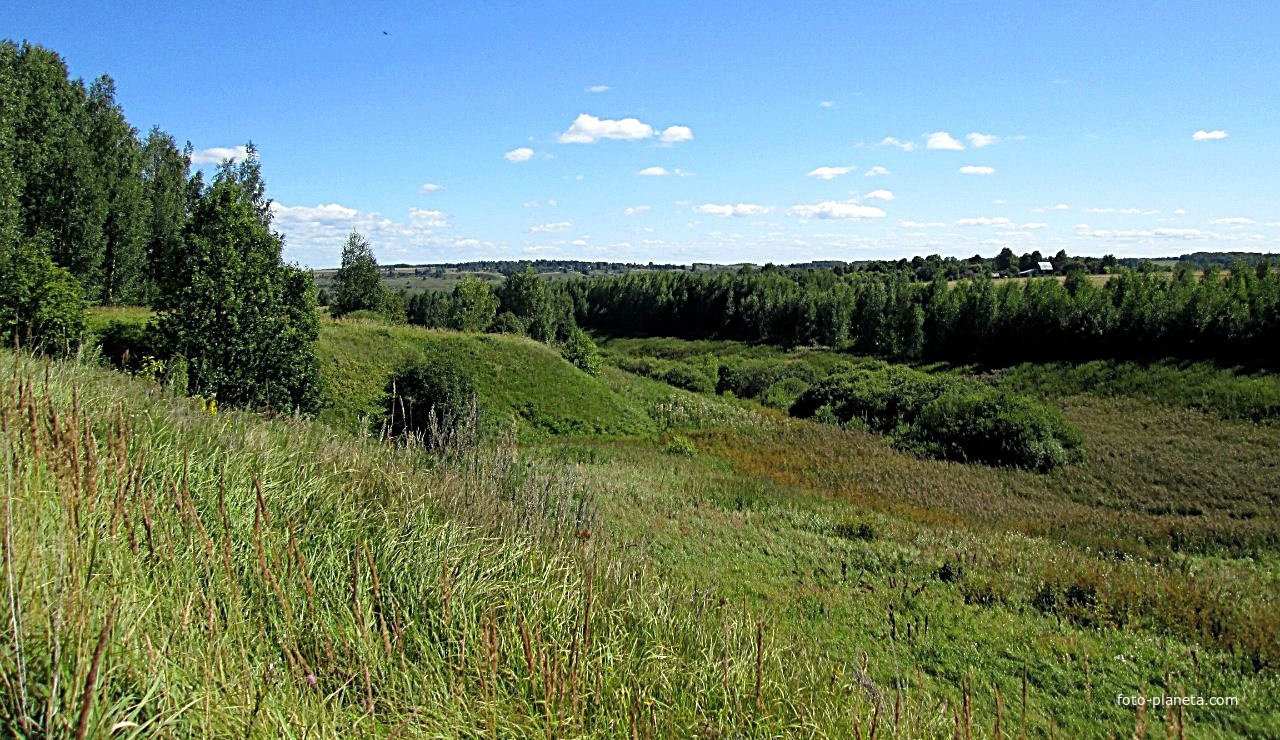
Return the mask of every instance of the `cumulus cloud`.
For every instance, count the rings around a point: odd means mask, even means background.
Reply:
[[[995,173],[995,168],[988,166],[983,166],[967,165],[960,168],[959,171],[961,174],[974,175],[991,175]]]
[[[982,148],[999,142],[999,137],[994,135],[971,132],[966,137],[972,146],[976,148]]]
[[[247,146],[237,146],[235,147],[214,147],[193,151],[191,155],[191,161],[192,165],[220,164],[225,160],[243,161],[248,158]]]
[[[955,225],[960,226],[1013,226],[1012,221],[1008,217],[1001,216],[999,217],[979,217],[963,218],[955,221]]]
[[[627,216],[631,216],[646,212],[652,209],[650,205],[637,205],[624,209],[623,213]]]
[[[1213,220],[1211,223],[1218,225],[1228,225],[1235,226],[1252,225],[1257,222],[1253,219],[1245,217],[1226,217]]]
[[[1048,228],[1048,224],[1043,222],[1030,222],[1022,224],[1021,228],[1026,229],[1032,230],[1036,230]]]
[[[642,140],[652,137],[655,132],[652,126],[635,118],[628,118],[617,120],[603,119],[584,113],[578,116],[567,130],[558,136],[559,143],[581,143],[588,144],[603,139],[631,141]]]
[[[435,183],[425,183],[420,188],[420,192],[423,194],[428,194],[444,190],[444,187]]]
[[[942,222],[922,222],[907,220],[901,220],[898,225],[903,228],[919,229],[928,228],[942,228],[946,226],[946,224]]]
[[[852,172],[855,168],[851,166],[822,166],[812,170],[807,173],[807,177],[824,180],[831,180],[835,178]]]
[[[1186,213],[1185,209],[1179,208],[1173,211],[1174,215],[1181,216],[1186,214]]]
[[[506,160],[513,163],[521,163],[530,160],[534,155],[534,150],[528,147],[521,147],[507,152],[503,155]]]
[[[406,217],[399,220],[388,218],[376,212],[364,212],[337,203],[321,204],[314,206],[289,206],[277,202],[272,204],[273,227],[285,237],[285,259],[316,267],[330,267],[339,265],[342,246],[352,230],[360,232],[373,246],[380,260],[393,262],[426,261],[445,258],[447,249],[465,245],[456,237],[441,237],[436,230],[451,228],[447,214],[438,210],[413,208],[409,210]],[[474,241],[475,246],[492,247],[492,243]]]
[[[685,126],[669,126],[661,133],[660,140],[666,144],[673,144],[693,140],[693,135],[691,129]]]
[[[877,189],[866,194],[864,197],[869,200],[882,200],[889,201],[894,200],[895,196],[892,192],[886,189]]]
[[[529,228],[529,233],[553,233],[566,231],[572,228],[572,223],[567,221],[559,222],[536,225]]]
[[[830,100],[824,100],[819,102],[819,106],[823,108],[831,108],[835,107],[835,102]]]
[[[959,151],[965,149],[964,145],[946,132],[940,131],[926,134],[926,148],[930,150],[952,150]]]
[[[652,166],[641,170],[637,173],[641,176],[653,177],[668,176],[672,174],[670,171],[663,167],[659,166]]]
[[[724,217],[733,216],[739,217],[761,215],[773,212],[773,207],[754,204],[741,203],[737,204],[715,204],[709,203],[696,206],[693,210],[704,214]]]
[[[853,200],[845,201],[837,201],[831,200],[813,204],[798,204],[788,209],[786,215],[804,218],[833,219],[852,219],[883,218],[887,214],[881,209],[876,207],[862,205]]]
[[[1198,130],[1192,134],[1193,141],[1200,141],[1221,140],[1228,137],[1228,133],[1224,130]]]
[[[602,93],[607,91],[611,89],[609,85],[595,85],[586,88],[585,91],[589,93]]]
[[[891,174],[887,168],[878,165],[872,167],[865,173],[864,177],[885,176]]]
[[[410,209],[410,220],[413,226],[420,228],[447,228],[451,226],[446,215],[442,211],[414,208]]]
[[[879,146],[889,146],[898,148],[905,152],[910,152],[914,150],[916,145],[913,142],[901,140],[895,137],[886,137],[877,144]]]

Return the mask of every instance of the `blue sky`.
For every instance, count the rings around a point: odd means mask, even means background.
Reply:
[[[1157,256],[1199,251],[1280,251],[1280,11],[1275,2],[1169,2],[1129,2],[519,3],[246,3],[34,2],[5,8],[0,35],[56,49],[79,78],[111,74],[129,121],[143,131],[157,124],[211,160],[251,139],[257,145],[289,260],[315,267],[334,266],[352,228],[366,235],[382,263],[502,259],[572,258],[644,262],[845,260],[1028,251]]]

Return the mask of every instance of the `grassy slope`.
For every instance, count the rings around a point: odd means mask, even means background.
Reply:
[[[504,408],[557,403],[553,382],[621,404],[633,436],[529,436],[521,457],[554,486],[530,481],[512,506],[500,461],[424,472],[372,445],[277,422],[238,421],[234,432],[213,435],[228,453],[250,442],[236,464],[243,544],[233,552],[263,594],[270,588],[254,572],[248,472],[258,466],[324,491],[292,509],[289,529],[313,571],[328,569],[332,583],[316,609],[326,637],[370,662],[378,726],[403,720],[411,730],[485,731],[490,718],[518,734],[543,710],[520,651],[521,635],[510,614],[538,613],[568,636],[582,611],[584,582],[596,584],[596,622],[605,686],[625,699],[585,704],[560,733],[615,734],[650,722],[659,735],[800,733],[842,737],[890,725],[898,685],[905,704],[898,737],[949,736],[970,701],[978,734],[1018,731],[1024,665],[1031,735],[1130,735],[1139,719],[1113,697],[1165,691],[1241,697],[1241,708],[1185,710],[1186,734],[1197,737],[1280,734],[1275,653],[1280,585],[1275,576],[1276,471],[1265,464],[1280,443],[1270,431],[1179,409],[1074,396],[1062,402],[1100,455],[1051,477],[918,460],[891,451],[878,437],[783,419],[745,403],[691,394],[612,370],[584,386],[548,362],[528,377],[542,380],[490,397]],[[462,679],[440,638],[415,632],[401,667],[434,677],[415,696],[371,629],[356,636],[342,581],[360,542],[373,542],[377,572],[438,573],[452,546],[479,547],[467,562],[485,576],[446,634],[469,645],[469,666],[484,665],[484,614],[493,608],[502,638],[498,688],[487,701],[477,672]],[[365,325],[326,325],[320,352],[351,363],[344,372],[369,394],[396,352],[441,352],[476,363],[554,355],[528,342]],[[208,679],[197,666],[228,658],[217,644],[251,644],[259,663],[236,662],[208,703],[231,702],[210,716],[234,732],[251,715],[252,688],[233,702],[227,685],[263,686],[270,657],[289,663],[284,641],[250,637],[255,620],[281,619],[269,604],[252,602],[235,639],[186,641],[178,665],[198,684]],[[328,669],[354,685],[319,707],[296,675],[270,674],[283,689],[264,692],[263,724],[335,728],[363,709],[361,670],[349,658]],[[442,580],[417,577],[380,602],[425,626],[437,623]],[[205,607],[195,582],[161,572],[176,588],[150,638],[157,643]],[[557,490],[568,503],[586,493],[599,511],[593,537],[567,546],[544,532],[572,527],[574,505],[536,504],[540,490]],[[197,415],[187,437],[172,436],[158,468],[176,478],[182,449],[209,456],[210,420]],[[1175,551],[1167,527],[1181,524],[1193,550],[1227,543],[1253,548],[1254,559]],[[428,535],[440,514],[499,536],[492,542],[463,533],[444,543]],[[589,543],[586,579],[582,564],[519,570],[523,558],[546,564]],[[755,620],[761,623],[762,710],[754,702]],[[1143,722],[1154,737],[1177,719],[1149,709]],[[691,455],[663,451],[675,435],[692,437],[698,451]],[[428,544],[402,555],[400,525]],[[533,526],[517,513],[532,508],[561,525]],[[160,411],[149,416],[152,431],[169,429],[176,419]],[[425,710],[432,699],[448,705],[465,697],[449,717]],[[316,538],[346,544],[318,557],[310,544]],[[94,374],[87,384],[115,393],[121,388]],[[557,407],[570,420],[590,405],[571,403]],[[90,613],[80,643],[89,645],[97,629]],[[134,410],[156,402],[132,389]],[[84,674],[86,646],[67,685]],[[648,569],[658,576],[632,582],[631,573]],[[196,509],[215,512],[207,497]]]
[[[357,321],[324,321],[317,347],[328,406],[319,418],[349,430],[361,429],[363,417],[376,418],[388,376],[405,363],[447,361],[464,369],[474,378],[482,406],[497,416],[513,414],[522,419],[522,432],[551,428],[596,434],[641,434],[653,429],[648,417],[631,400],[602,385],[600,381],[565,363],[554,349],[525,338],[506,335],[473,335]]]
[[[69,364],[42,365],[0,352],[0,449],[7,472],[3,506],[5,640],[0,650],[0,724],[24,735],[326,736],[560,736],[790,734],[850,736],[853,721],[870,722],[871,704],[836,702],[827,683],[830,664],[782,666],[786,650],[771,633],[761,640],[749,614],[703,610],[697,593],[671,589],[647,574],[643,562],[599,536],[585,507],[596,488],[565,466],[542,464],[501,443],[449,461],[381,446],[302,419],[267,420],[232,411],[210,416],[196,404],[105,370]],[[905,726],[929,727],[909,706]]]

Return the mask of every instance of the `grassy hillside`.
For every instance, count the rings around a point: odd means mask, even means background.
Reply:
[[[563,360],[555,349],[522,337],[507,335],[476,335],[359,321],[324,321],[317,347],[327,405],[319,418],[349,431],[368,428],[364,419],[377,419],[388,376],[407,363],[445,362],[465,370],[475,381],[481,405],[496,417],[516,417],[524,434],[543,432],[583,434],[634,435],[652,431],[652,423],[635,402]]]
[[[1278,430],[1133,395],[1098,396],[1050,383],[1039,385],[1085,434],[1089,457],[1050,474],[917,459],[874,434],[791,419],[756,402],[688,391],[612,368],[586,377],[543,346],[512,337],[481,337],[364,323],[326,323],[319,348],[338,403],[325,414],[350,426],[375,403],[384,375],[404,360],[440,356],[469,367],[494,413],[525,413],[518,433],[446,459],[383,445],[322,423],[206,411],[118,375],[73,365],[42,366],[4,356],[6,451],[15,482],[4,534],[16,565],[4,571],[22,623],[4,662],[0,722],[26,717],[72,735],[87,695],[91,728],[138,732],[298,735],[840,737],[1058,736],[1280,736],[1280,580]],[[628,350],[695,365],[701,356],[771,363],[771,349],[654,342]],[[1135,708],[1115,696],[1235,697],[1232,707]],[[831,352],[785,357],[818,370],[847,360]],[[551,435],[529,408],[565,421]]]

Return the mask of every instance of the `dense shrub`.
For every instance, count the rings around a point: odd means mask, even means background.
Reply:
[[[563,345],[563,351],[565,359],[588,374],[595,375],[599,373],[602,360],[599,350],[594,341],[582,329],[574,329]]]
[[[435,449],[441,449],[462,446],[474,440],[477,410],[475,385],[471,378],[457,368],[442,364],[409,366],[392,375],[388,380],[383,401],[385,433],[394,438],[413,440]]]
[[[54,265],[46,245],[42,239],[28,239],[7,248],[0,248],[0,339],[10,348],[16,343],[40,352],[67,353],[78,346],[83,335],[85,322],[85,301],[81,286],[67,270]]]
[[[718,394],[731,393],[738,398],[758,398],[768,388],[781,378],[786,368],[785,362],[764,360],[737,360],[723,364],[719,367],[717,384],[715,389]]]
[[[98,342],[103,357],[119,369],[135,372],[139,369],[144,358],[164,359],[165,355],[158,334],[148,325],[135,322],[113,320],[98,332]]]
[[[662,375],[661,379],[671,385],[688,390],[696,392],[708,393],[714,391],[716,384],[716,375],[706,368],[683,362],[672,362],[669,367]]]
[[[905,446],[945,459],[1047,471],[1078,459],[1082,448],[1082,438],[1057,409],[1025,398],[987,389],[972,391],[955,391],[947,393],[924,406],[911,424],[900,435],[899,442]]]
[[[908,368],[881,364],[831,376],[801,394],[789,409],[792,416],[845,424],[892,435],[896,445],[919,454],[946,459],[1046,471],[1080,458],[1083,439],[1055,407],[987,387],[971,380],[929,374]]]
[[[803,418],[813,417],[824,406],[841,422],[853,422],[875,431],[886,433],[910,423],[923,407],[947,390],[963,382],[957,379],[931,375],[904,367],[881,364],[877,367],[867,367],[829,376],[800,395],[790,409],[790,415]]]
[[[809,389],[810,384],[802,379],[794,377],[784,377],[771,385],[759,396],[759,400],[763,405],[782,410],[787,410],[793,405],[799,396]]]

